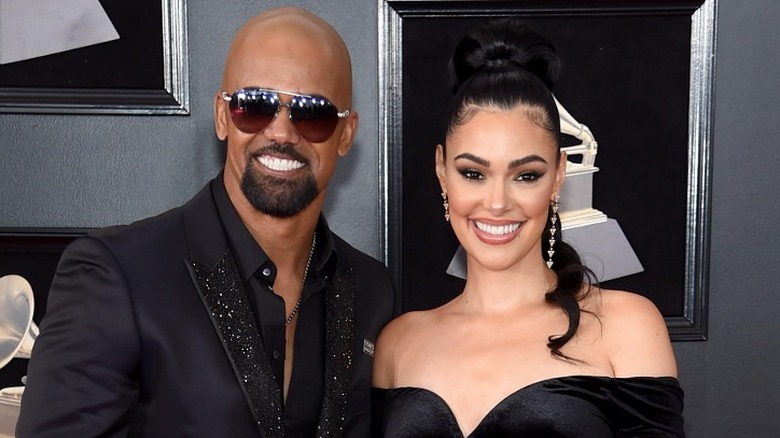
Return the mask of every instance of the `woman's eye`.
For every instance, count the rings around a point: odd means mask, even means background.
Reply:
[[[517,182],[518,181],[525,182],[533,182],[539,179],[542,175],[537,172],[524,172],[520,174],[516,177]]]
[[[465,168],[467,169],[459,169],[458,171],[465,179],[470,180],[480,180],[484,179],[484,176],[479,171],[472,169]]]

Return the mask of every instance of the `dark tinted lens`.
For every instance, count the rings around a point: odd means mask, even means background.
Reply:
[[[312,142],[322,142],[328,139],[333,133],[339,121],[337,109],[331,102],[324,98],[316,96],[310,97],[304,97],[296,96],[292,101],[290,107],[291,116],[296,129],[303,137]]]
[[[242,131],[248,133],[255,133],[264,129],[273,119],[279,107],[279,96],[272,92],[248,89],[242,89],[236,91],[232,96],[229,107],[234,124]]]

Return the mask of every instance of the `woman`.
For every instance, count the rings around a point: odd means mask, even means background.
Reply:
[[[459,42],[450,62],[455,97],[445,143],[436,147],[436,171],[443,193],[445,216],[467,254],[467,281],[461,295],[433,310],[407,313],[392,321],[383,331],[377,343],[374,373],[375,435],[393,437],[527,436],[540,437],[682,436],[682,391],[676,378],[676,364],[664,320],[650,300],[629,292],[600,289],[588,283],[591,276],[573,249],[561,242],[556,205],[565,174],[566,158],[559,148],[559,116],[550,90],[559,70],[559,61],[550,43],[513,19],[488,23]]]

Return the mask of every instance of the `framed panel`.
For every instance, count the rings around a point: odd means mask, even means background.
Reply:
[[[603,287],[632,290],[653,300],[665,317],[673,340],[705,340],[707,332],[707,298],[709,261],[710,163],[716,0],[614,1],[447,1],[379,0],[380,168],[381,256],[394,274],[405,310],[432,308],[449,300],[462,291],[463,281],[445,273],[459,242],[443,219],[440,192],[434,171],[434,145],[443,142],[450,97],[446,69],[449,56],[460,37],[483,21],[506,16],[520,16],[554,43],[564,67],[555,91],[556,96],[577,119],[588,126],[600,142],[593,185],[593,206],[618,220],[644,268],[643,272],[601,283]]]
[[[0,66],[0,112],[16,113],[115,114],[144,114],[148,115],[189,114],[189,108],[186,0],[143,0],[136,2],[117,0],[81,0],[61,6],[42,2],[17,2],[1,3],[0,22],[21,22],[15,32],[0,31]],[[37,19],[37,15],[51,16],[55,6],[67,11],[78,6],[84,10],[74,14],[61,29],[51,30],[52,37],[46,36],[46,27],[34,22],[23,22]],[[85,15],[101,24],[102,34],[113,33],[114,37],[97,38],[96,26],[83,24]],[[35,45],[29,43],[30,36],[19,34],[20,29],[29,29],[43,35]],[[8,57],[10,52],[16,52],[26,45],[29,56]],[[51,47],[51,42],[66,39],[62,46]],[[46,14],[37,14],[35,7],[46,8]]]
[[[65,247],[77,237],[84,234],[88,230],[72,229],[0,229],[0,277],[10,274],[21,275],[29,282],[33,290],[35,307],[33,317],[34,323],[39,324],[45,313],[48,294],[57,264]],[[21,378],[26,374],[28,359],[13,359],[4,367],[0,371],[0,388],[11,386],[19,386]]]

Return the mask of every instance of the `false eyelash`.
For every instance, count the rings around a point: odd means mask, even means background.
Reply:
[[[485,178],[482,173],[472,168],[460,168],[456,171],[467,180],[481,180]]]

